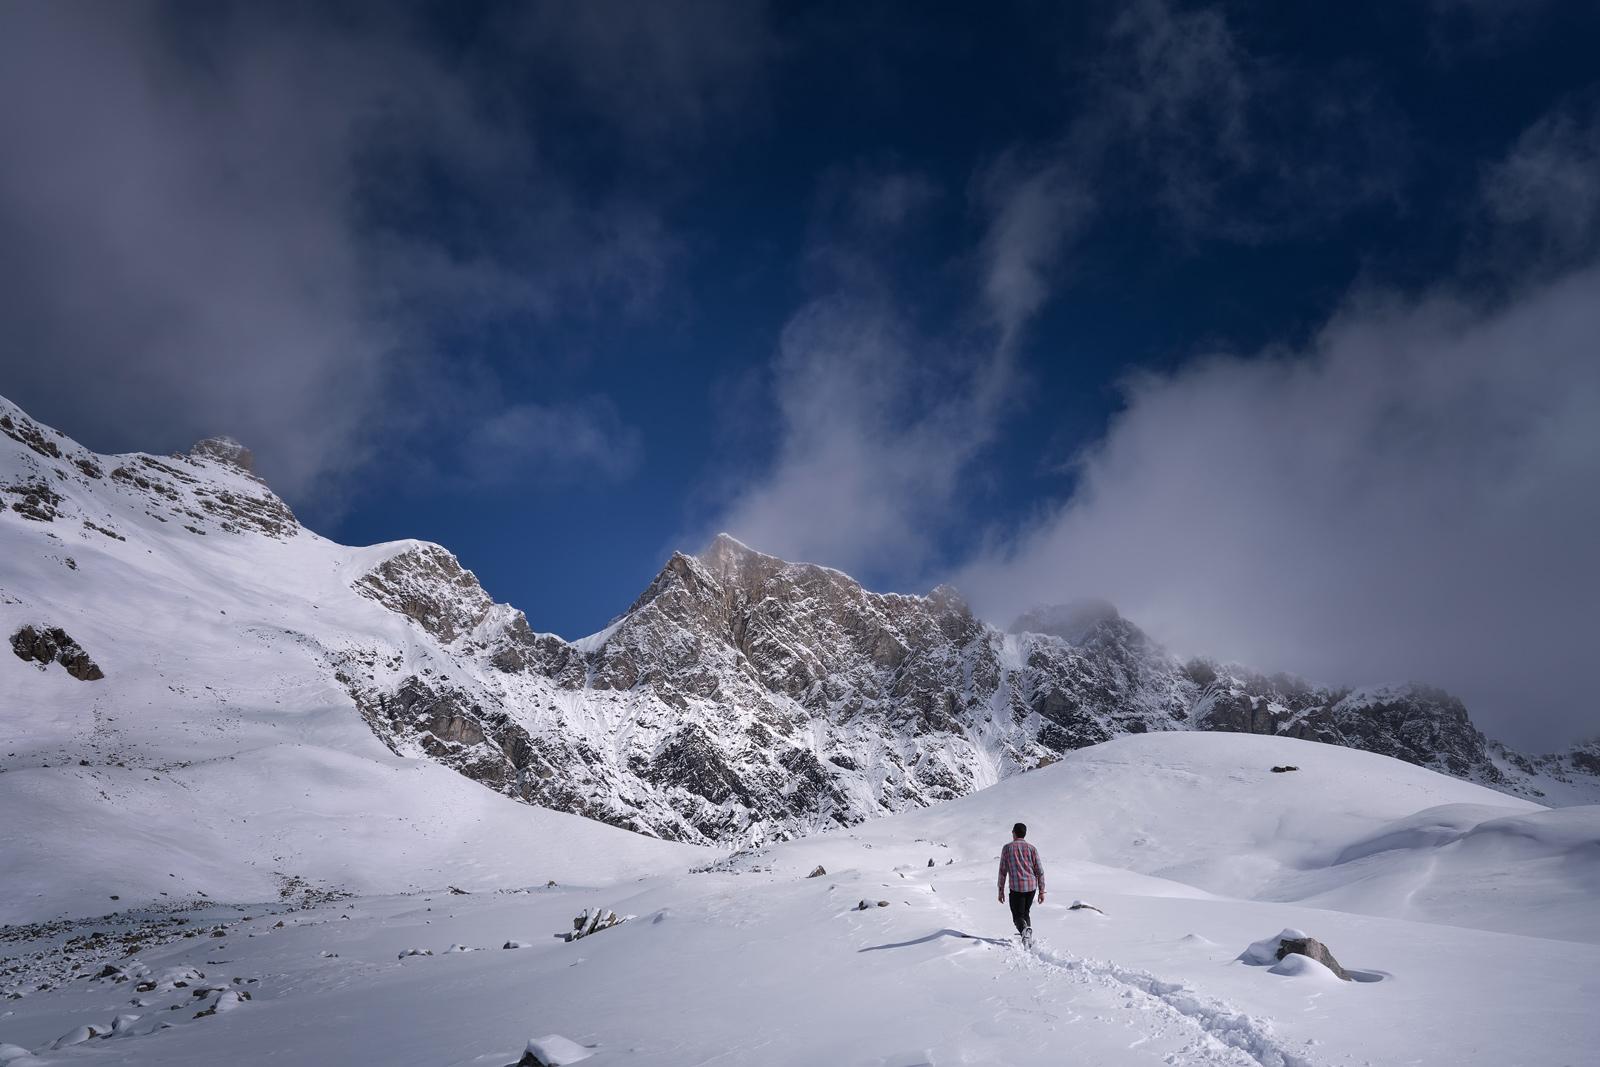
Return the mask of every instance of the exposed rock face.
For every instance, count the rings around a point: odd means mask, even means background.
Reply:
[[[41,522],[52,522],[58,515],[57,509],[64,498],[43,480],[31,480],[0,488],[0,501],[8,494],[12,496],[10,508],[25,518]]]
[[[410,677],[393,690],[352,688],[365,714],[392,747],[433,756],[515,796],[667,837],[728,842],[786,836],[959,796],[1007,775],[1052,761],[1058,753],[1135,731],[1198,728],[1270,733],[1365,748],[1513,790],[1456,699],[1421,685],[1353,694],[1204,661],[1179,663],[1108,605],[1096,602],[1019,619],[1057,632],[1000,632],[976,619],[954,591],[942,588],[924,597],[871,593],[844,574],[824,567],[784,562],[721,536],[700,556],[675,555],[625,615],[596,637],[575,643],[532,631],[522,614],[492,603],[469,572],[438,546],[417,546],[399,553],[355,582],[357,589],[407,617],[481,668],[477,681],[443,693]]]
[[[83,648],[62,629],[23,626],[11,636],[12,651],[21,659],[37,663],[42,667],[54,662],[59,664],[73,677],[87,682],[103,679],[105,675]]]
[[[187,454],[193,458],[210,458],[236,467],[246,472],[254,473],[253,453],[237,441],[229,437],[220,436],[205,439],[195,444]]]
[[[1491,757],[1484,735],[1473,726],[1461,701],[1439,689],[1418,684],[1361,691],[1317,688],[1289,675],[1266,675],[1194,660],[1183,669],[1191,681],[1204,685],[1195,707],[1196,725],[1203,729],[1280,735],[1364,749],[1495,786],[1508,781]]]
[[[1202,661],[1180,664],[1107,604],[1031,615],[1058,633],[1000,632],[976,619],[952,589],[916,596],[871,593],[842,573],[815,565],[791,564],[721,536],[701,556],[675,555],[626,614],[600,634],[576,643],[532,631],[522,614],[494,604],[452,556],[436,546],[412,546],[354,582],[359,591],[409,618],[479,670],[450,691],[408,677],[393,689],[353,687],[364,713],[396,751],[425,753],[524,799],[672,838],[734,842],[799,833],[963,795],[1010,774],[1050,762],[1061,752],[1132,732],[1197,728],[1273,733],[1370,749],[1509,788],[1458,700],[1421,686],[1352,694]]]
[[[437,545],[419,544],[392,557],[356,581],[355,590],[412,619],[442,643],[449,644],[482,622],[494,605],[471,572],[464,569],[452,554]]]

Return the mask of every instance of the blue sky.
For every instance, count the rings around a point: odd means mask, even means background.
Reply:
[[[771,552],[840,566],[877,588],[917,591],[950,579],[999,622],[1034,601],[1106,594],[1179,651],[1229,656],[1351,685],[1424,678],[1457,688],[1503,732],[1539,745],[1600,728],[1600,714],[1571,664],[1592,632],[1595,443],[1590,322],[1600,224],[1600,10],[1587,3],[1438,0],[1340,6],[1142,1],[1129,4],[855,4],[13,5],[0,18],[0,134],[14,163],[0,179],[0,305],[10,325],[0,390],[99,450],[170,450],[222,431],[254,447],[262,470],[316,530],[351,544],[418,536],[445,544],[537,627],[577,637],[625,609],[675,547],[692,551],[722,527]]]

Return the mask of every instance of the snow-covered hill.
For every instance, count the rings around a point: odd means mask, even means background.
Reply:
[[[923,597],[875,593],[828,567],[784,562],[721,536],[700,556],[674,555],[632,607],[601,633],[574,642],[537,632],[519,610],[495,602],[444,547],[413,541],[350,549],[311,533],[251,470],[249,453],[231,440],[206,441],[181,457],[95,455],[0,400],[0,629],[17,655],[1,658],[0,792],[50,799],[58,818],[135,853],[161,820],[128,820],[126,812],[169,812],[170,834],[212,837],[204,848],[232,879],[193,887],[248,897],[280,874],[377,889],[401,885],[388,874],[360,879],[355,857],[320,853],[240,799],[296,794],[227,784],[309,778],[298,807],[438,818],[441,834],[460,810],[505,810],[476,789],[684,842],[764,842],[960,797],[1080,747],[1127,734],[1199,728],[1279,733],[1372,749],[1521,794],[1569,803],[1600,796],[1600,762],[1585,750],[1535,761],[1487,743],[1456,699],[1419,685],[1349,693],[1203,662],[1179,663],[1106,604],[1037,614],[1015,633],[984,624],[946,587]],[[438,766],[466,776],[436,787],[465,798],[445,802],[408,783],[399,802],[367,804],[395,782],[446,782]],[[53,846],[45,831],[9,843],[23,871]],[[86,900],[112,893],[84,859]],[[13,914],[69,909],[25,894]]]
[[[1356,1064],[1552,1065],[1588,1063],[1600,1033],[1592,1006],[1600,991],[1600,807],[1548,809],[1386,757],[1280,737],[1168,731],[1113,740],[953,802],[738,854],[697,868],[596,886],[463,895],[429,892],[346,900],[298,911],[273,904],[190,913],[196,938],[127,915],[67,929],[2,932],[0,987],[25,994],[0,1003],[0,1039],[48,1066],[90,1061],[127,1067],[377,1062],[394,1067],[510,1067],[531,1037],[563,1036],[596,1066],[681,1067],[699,1063],[946,1065],[962,1063],[1313,1067]],[[1014,820],[1024,819],[1045,861],[1048,895],[1034,910],[1038,949],[1029,954],[1011,945],[1008,911],[995,900],[996,858]],[[1254,966],[1238,957],[1290,927],[1320,939],[1357,981],[1344,981],[1303,957]],[[635,919],[574,943],[555,938],[586,907],[613,909]]]

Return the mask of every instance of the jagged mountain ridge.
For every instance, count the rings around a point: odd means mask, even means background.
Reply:
[[[219,551],[266,574],[291,568],[315,594],[281,600],[280,622],[231,633],[237,657],[278,655],[292,641],[304,687],[338,687],[381,742],[399,756],[441,762],[501,793],[659,836],[689,841],[737,842],[802,833],[960,796],[1084,746],[1132,732],[1201,728],[1284,734],[1378,751],[1528,796],[1569,787],[1579,795],[1600,782],[1583,754],[1528,758],[1488,742],[1450,695],[1418,685],[1351,693],[1200,661],[1181,664],[1108,606],[1034,620],[1034,629],[1006,633],[976,618],[955,591],[943,587],[926,596],[873,593],[837,570],[765,556],[723,535],[698,556],[676,553],[628,611],[600,633],[574,642],[535,631],[521,611],[495,602],[447,549],[419,541],[349,549],[313,535],[251,470],[248,452],[232,441],[212,440],[179,457],[98,456],[0,403],[0,501],[7,506],[0,532],[38,567],[60,567],[70,545],[126,592],[154,580],[140,556],[157,553],[182,572],[197,603],[208,597],[206,558]],[[10,626],[64,627],[107,672],[94,686],[118,686],[117,651],[137,651],[142,634],[120,632],[85,638],[43,594],[29,596],[25,570],[0,605]],[[229,699],[226,672],[215,665],[190,669],[182,683]],[[78,583],[79,610],[102,594],[93,583]]]

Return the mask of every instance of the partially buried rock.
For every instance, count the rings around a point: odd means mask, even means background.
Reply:
[[[522,1059],[518,1061],[519,1067],[564,1067],[590,1058],[594,1051],[556,1033],[529,1040]]]
[[[827,873],[823,865],[819,865],[814,868],[807,877],[810,878],[825,876]]]
[[[1305,937],[1281,939],[1276,956],[1280,961],[1290,954],[1303,955],[1324,965],[1338,977],[1343,980],[1351,980],[1351,976],[1340,965],[1324,944],[1314,938]]]

